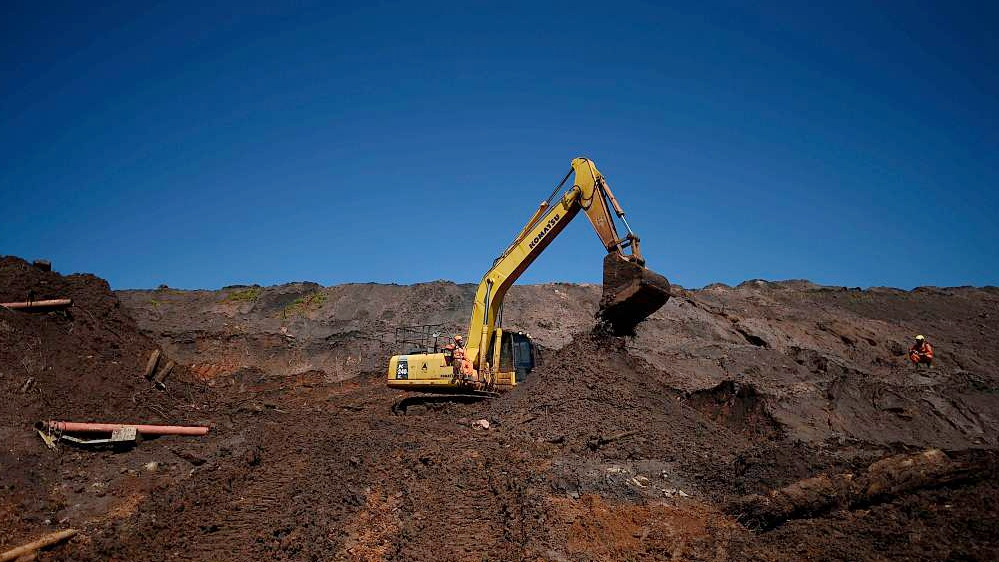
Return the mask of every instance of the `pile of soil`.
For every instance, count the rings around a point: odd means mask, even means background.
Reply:
[[[994,304],[992,292],[930,297],[957,300],[951,308],[926,307],[925,318],[946,339],[964,337],[969,344],[944,356],[934,374],[904,372],[891,366],[892,346],[910,327],[885,328],[895,294],[883,305],[842,303],[857,316],[802,320],[786,286],[707,290],[703,297],[681,293],[631,339],[567,332],[525,383],[494,401],[471,403],[432,403],[392,413],[405,394],[385,388],[381,365],[348,379],[321,368],[271,370],[266,362],[180,372],[162,392],[140,376],[157,330],[137,327],[101,279],[43,272],[18,259],[0,261],[3,299],[71,297],[77,304],[65,314],[28,315],[0,310],[0,398],[15,406],[1,411],[3,494],[0,499],[1,550],[69,525],[82,534],[42,554],[42,560],[525,560],[765,560],[999,560],[997,454],[989,433],[995,422],[996,376],[983,365],[996,351],[950,320],[952,315],[979,314]],[[760,527],[732,508],[749,496],[759,505],[776,490],[798,489],[825,476],[845,482],[887,457],[916,453],[941,443],[950,459],[976,458],[975,470],[965,477],[882,494],[875,499],[797,511]],[[165,436],[119,452],[61,447],[51,452],[33,432],[32,423],[44,418],[211,425],[211,434],[202,438]],[[360,318],[334,320],[337,314],[385,313],[390,307],[377,301],[381,289],[368,288],[363,307],[340,295],[304,312],[318,317],[286,328],[327,326],[332,339],[317,338],[298,351],[362,348],[376,336]],[[250,341],[210,330],[184,330],[180,311],[168,315],[204,363],[221,364],[210,352]],[[251,302],[204,295],[204,307],[226,309],[272,302],[266,292]],[[808,301],[843,297],[802,287],[796,294]],[[424,285],[420,290],[447,299],[450,288]],[[294,340],[278,332],[279,355]],[[260,338],[256,356],[267,356],[267,338]],[[770,307],[769,325],[753,315]],[[36,380],[30,391],[20,392],[28,376]],[[726,300],[741,290],[753,299]],[[170,294],[179,310],[186,296]]]
[[[167,392],[158,391],[142,375],[146,360],[156,344],[141,334],[105,281],[92,275],[65,275],[43,270],[13,256],[0,258],[0,302],[70,298],[74,304],[65,311],[37,314],[17,312],[0,307],[0,400],[5,405],[0,410],[0,485],[3,492],[0,502],[0,551],[42,531],[103,520],[145,495],[150,479],[131,478],[143,466],[145,455],[160,449],[162,443],[146,442],[140,455],[128,457],[105,452],[77,451],[62,446],[59,451],[49,450],[34,429],[36,422],[51,420],[168,424],[204,422],[208,417],[195,409],[202,391],[183,382],[183,373],[172,378]]]
[[[752,411],[753,407],[718,408],[718,395],[704,405],[661,383],[661,375],[627,353],[620,341],[579,333],[573,343],[553,355],[530,382],[492,402],[431,404],[392,416],[392,404],[404,396],[386,389],[379,374],[331,384],[319,375],[292,379],[249,370],[217,381],[212,390],[219,417],[213,449],[167,459],[189,476],[164,483],[128,517],[91,528],[86,540],[73,541],[56,551],[57,559],[155,560],[170,557],[193,560],[234,559],[483,560],[622,560],[798,560],[804,557],[837,560],[881,559],[885,551],[898,558],[931,560],[956,555],[987,561],[999,553],[999,541],[989,531],[997,524],[994,452],[992,470],[967,481],[920,489],[853,510],[845,509],[789,521],[764,533],[722,508],[745,493],[765,493],[803,478],[856,471],[895,451],[856,443],[810,446],[768,430],[747,432],[725,423],[724,412]],[[491,421],[489,430],[474,429],[479,418]],[[927,549],[931,526],[942,528]],[[753,396],[735,391],[733,401]]]

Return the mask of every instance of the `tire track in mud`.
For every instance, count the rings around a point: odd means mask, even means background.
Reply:
[[[279,519],[292,519],[288,509],[294,505],[293,491],[300,476],[300,468],[310,460],[302,454],[275,460],[269,454],[261,457],[259,452],[251,449],[244,454],[243,460],[251,469],[244,475],[235,475],[222,481],[225,491],[231,495],[231,500],[214,506],[200,526],[202,536],[191,546],[189,553],[192,559],[208,559],[222,552],[231,552],[234,544],[265,545],[286,531],[261,525],[261,520],[273,518],[277,514]],[[265,462],[268,468],[264,470],[253,470]]]
[[[415,453],[405,464],[417,463],[419,467],[405,485],[407,524],[412,536],[398,543],[398,555],[433,558],[444,560],[464,560],[469,558],[508,559],[522,558],[526,547],[538,530],[530,522],[540,520],[542,499],[539,493],[528,485],[537,477],[527,472],[526,462],[493,438],[464,429],[465,437],[455,435],[443,441],[440,447],[431,452]]]

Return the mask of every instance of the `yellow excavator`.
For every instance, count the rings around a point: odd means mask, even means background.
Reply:
[[[603,291],[598,318],[601,329],[618,336],[632,334],[638,324],[664,305],[669,297],[670,285],[664,277],[646,268],[639,241],[626,221],[625,214],[606,181],[591,160],[582,157],[572,160],[569,171],[502,254],[495,260],[478,285],[466,339],[456,335],[453,340],[431,325],[396,329],[397,343],[405,343],[407,353],[390,357],[386,383],[392,388],[426,393],[474,396],[494,396],[521,383],[537,364],[538,352],[529,335],[522,332],[507,332],[500,327],[504,297],[508,289],[581,210],[585,213],[608,253],[604,258]],[[619,236],[611,209],[628,231],[623,238]],[[563,192],[563,186],[574,176],[573,186]]]

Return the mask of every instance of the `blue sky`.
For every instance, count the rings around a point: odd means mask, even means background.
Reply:
[[[183,2],[117,4],[8,2],[0,23],[5,39],[0,50],[0,187],[6,212],[0,225],[0,253],[51,259],[59,272],[93,271],[118,288],[154,287],[213,288],[229,284],[312,280],[326,284],[356,282],[476,281],[579,154],[591,157],[606,175],[640,236],[650,266],[683,286],[795,277],[848,286],[998,284],[999,39],[994,32],[999,4],[938,2],[724,3],[673,7],[659,3],[371,2],[362,6],[303,2],[248,8],[242,3],[209,7]],[[600,280],[602,248],[582,215],[522,277],[522,282]]]

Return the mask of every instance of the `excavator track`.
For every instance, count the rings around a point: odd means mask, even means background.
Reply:
[[[393,414],[400,415],[407,415],[409,408],[432,408],[450,403],[457,403],[464,404],[473,403],[498,397],[500,393],[489,391],[468,391],[468,392],[457,394],[426,394],[411,396],[402,399],[393,404],[392,409]]]

